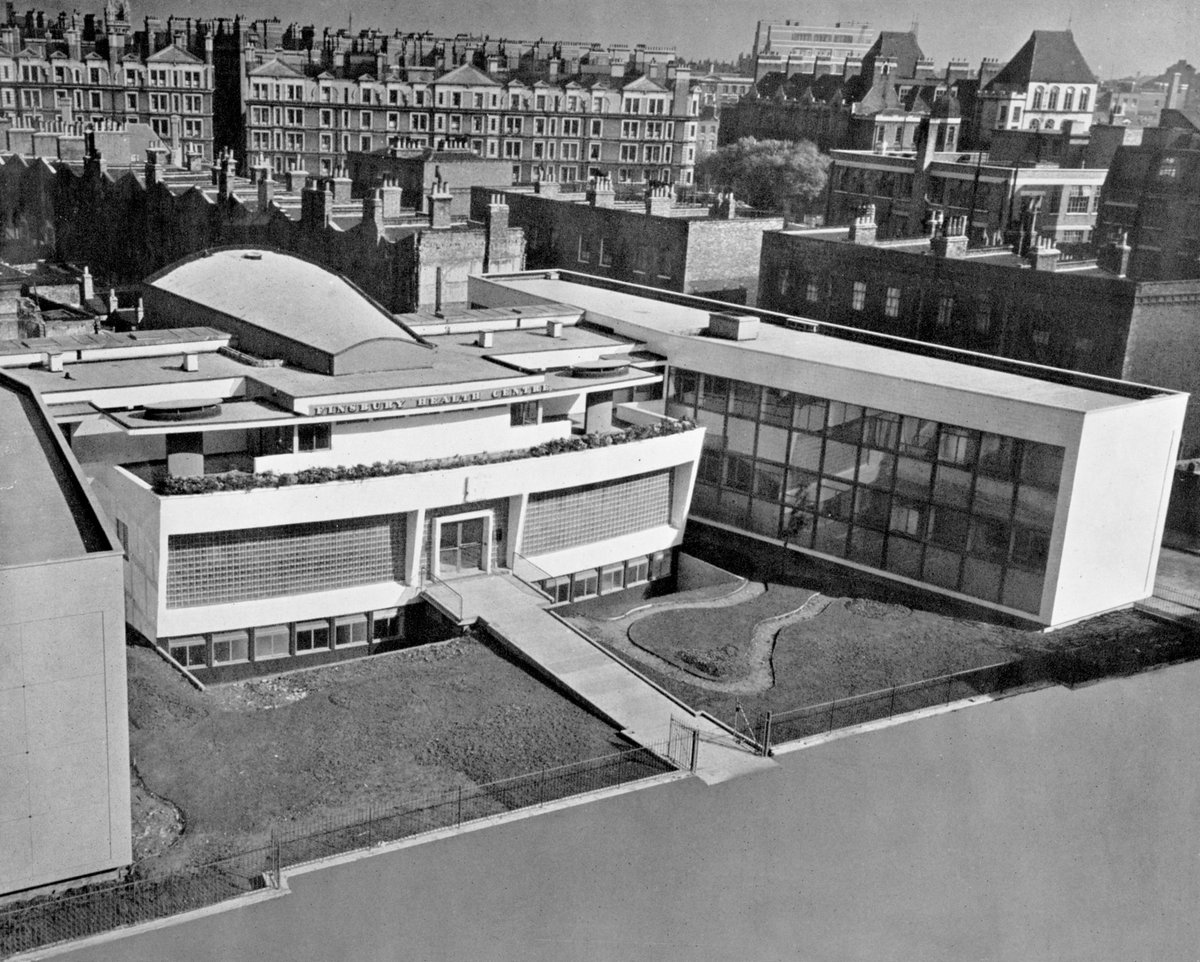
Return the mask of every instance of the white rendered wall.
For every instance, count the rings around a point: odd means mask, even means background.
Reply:
[[[131,623],[149,637],[156,638],[259,625],[388,607],[410,600],[417,587],[388,582],[333,591],[220,605],[167,609],[165,595],[168,535],[414,512],[466,502],[510,498],[666,469],[684,469],[683,481],[688,491],[704,433],[698,430],[631,443],[545,457],[383,478],[187,496],[158,497],[142,482],[121,469],[110,468],[98,477],[105,490],[100,497],[105,508],[148,535],[157,529],[156,545],[139,548],[145,555],[131,566],[131,578],[136,581],[155,567],[153,598],[147,590],[146,628],[142,628],[142,608],[132,606]],[[659,535],[632,549],[629,556],[668,548],[677,543],[680,529],[664,528]],[[687,510],[677,486],[675,506],[677,516]]]
[[[114,870],[131,862],[127,696],[120,554],[106,552],[81,559],[0,570],[0,894]]]
[[[334,423],[330,450],[261,457],[255,459],[255,470],[260,471],[290,472],[317,466],[369,464],[379,461],[412,461],[527,448],[552,439],[570,436],[570,423],[557,422],[512,427],[507,405],[473,410],[447,412],[431,415]]]
[[[1047,570],[1048,602],[1046,621],[1055,626],[1143,599],[1152,593],[1187,396],[1177,394],[1085,415],[1072,476],[1064,469],[1064,484],[1069,484],[1069,504],[1056,524],[1056,544],[1052,544],[1051,560],[1055,560],[1057,537],[1062,528],[1061,559],[1056,571]]]

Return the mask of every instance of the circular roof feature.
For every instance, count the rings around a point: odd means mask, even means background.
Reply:
[[[623,360],[609,359],[598,359],[589,361],[584,361],[572,366],[569,370],[569,376],[580,378],[598,378],[618,376],[627,373],[629,369],[629,363]]]
[[[147,420],[172,422],[213,419],[221,413],[221,401],[217,399],[173,399],[149,403],[145,405],[143,417]]]

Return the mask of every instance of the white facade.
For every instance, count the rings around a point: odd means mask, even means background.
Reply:
[[[128,548],[126,603],[128,623],[193,669],[247,672],[283,657],[335,658],[404,640],[406,612],[429,584],[508,569],[566,601],[643,585],[669,574],[682,536],[703,432],[645,409],[661,396],[664,365],[635,341],[579,326],[579,311],[460,312],[456,317],[423,316],[396,319],[315,265],[269,251],[226,250],[194,258],[150,280],[146,329],[134,339],[113,335],[16,347],[0,363],[40,395],[67,430],[98,498]],[[324,311],[319,300],[336,296],[338,310]],[[213,325],[181,329],[181,320]],[[42,362],[28,366],[35,347]]]
[[[921,355],[919,345],[855,332],[853,339],[832,336],[836,327],[794,321],[764,311],[757,335],[738,342],[705,335],[709,302],[676,297],[648,312],[641,288],[609,285],[602,289],[554,275],[531,273],[474,280],[471,301],[486,306],[547,301],[583,309],[585,319],[641,341],[668,358],[672,374],[665,409],[672,416],[692,416],[707,430],[693,498],[692,518],[772,543],[931,590],[1053,627],[1133,603],[1151,594],[1186,399],[1183,394],[961,353],[962,363]]]

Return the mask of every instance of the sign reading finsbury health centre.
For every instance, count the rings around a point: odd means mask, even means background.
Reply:
[[[544,383],[471,392],[369,401],[316,405],[311,408],[310,415],[349,414],[383,412],[393,410],[443,406],[487,400],[521,397],[544,392],[547,388]]]

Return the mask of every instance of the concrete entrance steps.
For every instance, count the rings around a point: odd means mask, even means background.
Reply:
[[[502,644],[576,694],[612,722],[637,744],[661,747],[669,737],[672,718],[699,731],[701,742],[696,773],[708,785],[775,766],[772,760],[758,756],[723,727],[668,695],[620,660],[546,611],[549,600],[508,573],[459,578],[452,583],[434,583],[422,594],[439,609],[455,616],[460,624],[483,623]]]

